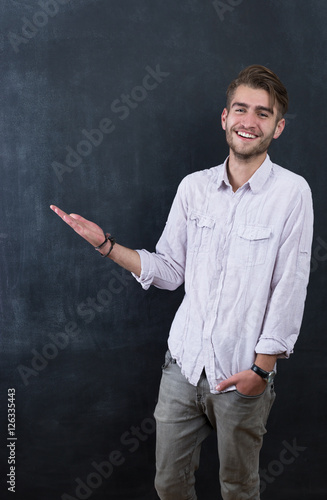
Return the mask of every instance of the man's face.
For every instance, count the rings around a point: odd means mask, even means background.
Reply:
[[[229,110],[224,109],[221,117],[223,129],[226,131],[226,139],[231,151],[233,152],[236,158],[247,160],[261,155],[265,155],[272,140],[278,138],[285,126],[285,119],[278,120],[276,102],[272,108],[269,93],[262,89],[255,89],[241,84],[236,90],[231,102]]]

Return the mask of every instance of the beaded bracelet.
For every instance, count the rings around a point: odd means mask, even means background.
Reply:
[[[109,236],[107,241],[110,241],[111,242],[111,246],[107,254],[103,255],[101,253],[102,257],[108,257],[111,252],[116,242],[115,238],[110,236]]]
[[[103,243],[96,247],[95,246],[95,250],[98,250],[106,244],[110,235],[111,234],[107,233],[103,236],[105,236],[105,239]]]
[[[113,237],[108,233],[105,234],[105,239],[103,243],[96,247],[95,246],[95,250],[99,251],[107,242],[108,241],[112,242],[111,243],[111,246],[107,254],[104,255],[100,253],[102,257],[107,257],[111,252],[116,242],[115,238]]]

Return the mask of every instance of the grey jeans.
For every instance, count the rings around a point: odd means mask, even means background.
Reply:
[[[214,428],[217,434],[220,467],[219,476],[223,500],[258,500],[260,487],[259,470],[259,453],[262,445],[263,435],[267,432],[265,427],[275,396],[273,386],[269,384],[262,395],[254,396],[245,396],[235,390],[217,395],[210,393],[209,387],[204,371],[196,387],[190,384],[181,373],[180,369],[168,352],[163,370],[158,402],[154,414],[157,425],[156,471],[155,487],[161,500],[196,500],[194,472],[198,470],[201,444]]]

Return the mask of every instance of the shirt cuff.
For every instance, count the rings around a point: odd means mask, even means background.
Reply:
[[[153,281],[153,274],[151,271],[151,263],[150,254],[151,253],[146,250],[136,250],[138,253],[140,257],[141,261],[141,274],[142,275],[138,276],[133,273],[131,273],[134,278],[135,278],[137,282],[139,282],[144,290],[148,290],[151,285]]]
[[[289,358],[293,351],[284,343],[281,340],[273,338],[263,338],[259,340],[259,341],[255,349],[256,354],[260,354],[275,355],[279,358]]]

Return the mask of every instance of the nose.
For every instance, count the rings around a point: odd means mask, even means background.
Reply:
[[[254,113],[248,112],[243,115],[242,116],[241,124],[244,128],[249,129],[254,129],[256,126],[256,114]]]

